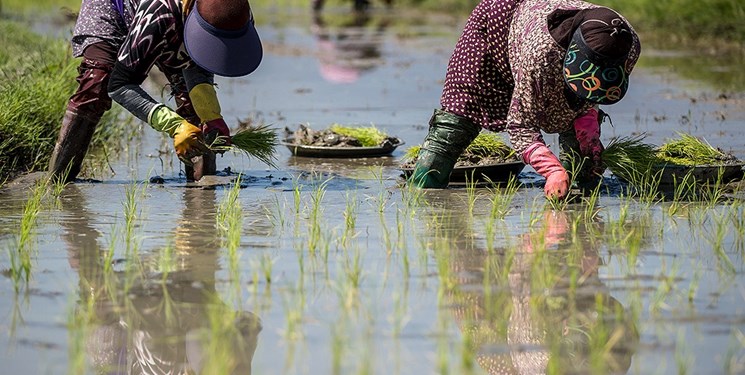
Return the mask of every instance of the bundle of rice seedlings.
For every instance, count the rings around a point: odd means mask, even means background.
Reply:
[[[480,133],[466,149],[464,153],[480,157],[499,157],[506,160],[514,156],[516,153],[497,133]]]
[[[613,138],[605,149],[602,154],[602,159],[606,166],[616,175],[627,180],[649,173],[652,165],[659,163],[659,160],[656,155],[657,151],[654,145],[643,142],[646,135],[643,134],[639,135]]]
[[[349,127],[338,124],[331,124],[330,130],[340,135],[357,139],[363,147],[373,147],[381,145],[387,137],[389,136],[374,126],[364,127]]]
[[[692,166],[695,165],[717,165],[722,164],[734,158],[713,147],[707,142],[689,134],[682,133],[678,133],[680,138],[669,142],[660,147],[657,155],[662,161],[680,165]]]
[[[405,152],[402,158],[402,160],[404,164],[408,163],[413,162],[417,159],[419,152],[421,148],[421,145],[416,145],[408,148]]]
[[[473,164],[475,159],[488,158],[493,158],[506,161],[515,158],[517,152],[504,142],[500,136],[494,133],[480,133],[461,155],[458,159],[458,164]],[[416,145],[408,148],[402,158],[403,165],[407,165],[415,162],[422,145]]]
[[[248,126],[241,129],[234,134],[231,138],[232,145],[225,146],[220,137],[210,144],[210,148],[214,151],[226,151],[231,149],[243,152],[249,157],[253,157],[262,162],[272,167],[276,168],[274,151],[278,141],[276,132],[267,125],[260,125],[258,126]]]

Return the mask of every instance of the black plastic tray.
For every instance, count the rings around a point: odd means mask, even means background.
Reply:
[[[377,157],[390,155],[396,148],[406,143],[396,137],[396,142],[378,147],[330,147],[302,145],[292,143],[285,141],[280,141],[280,144],[285,146],[291,151],[293,155],[298,156],[326,158],[350,158]]]
[[[464,183],[473,178],[474,182],[481,183],[490,181],[495,182],[507,182],[512,176],[516,176],[522,171],[525,165],[522,161],[514,161],[513,162],[499,163],[485,165],[465,167],[457,167],[453,169],[450,178],[450,183]],[[400,167],[407,179],[411,174],[414,168]]]
[[[686,176],[690,173],[695,182],[700,183],[716,183],[722,173],[720,182],[724,183],[743,178],[743,167],[745,164],[741,164],[688,166],[673,164],[658,165],[652,167],[652,173],[656,174],[661,172],[660,185],[673,185],[683,181]]]

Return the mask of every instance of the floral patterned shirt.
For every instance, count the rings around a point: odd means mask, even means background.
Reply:
[[[493,131],[507,131],[514,149],[521,154],[534,142],[543,142],[541,132],[556,133],[570,130],[574,119],[587,111],[593,104],[587,103],[572,109],[564,94],[565,84],[562,71],[565,49],[556,43],[548,31],[547,16],[556,9],[587,9],[599,6],[579,0],[482,0],[471,14],[449,62],[441,103],[444,110],[467,118],[484,128]],[[639,41],[636,36],[630,55],[631,68],[638,57],[640,49]]]

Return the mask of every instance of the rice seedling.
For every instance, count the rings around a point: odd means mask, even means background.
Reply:
[[[591,190],[588,196],[582,198],[585,203],[583,212],[582,217],[585,222],[591,222],[595,221],[598,217],[600,210],[598,207],[598,205],[600,194],[600,190],[602,186],[599,183],[595,188]]]
[[[343,213],[344,221],[345,226],[341,241],[343,247],[347,246],[349,238],[354,236],[355,229],[359,206],[359,204],[355,194],[351,194],[350,192],[345,192],[345,199],[346,205]]]
[[[62,175],[55,178],[51,178],[49,183],[52,189],[52,196],[56,198],[60,197],[62,192],[69,183],[70,182],[66,182],[67,178],[72,167],[72,160],[66,168]]]
[[[233,288],[233,297],[237,302],[240,297],[240,285],[241,279],[239,258],[240,258],[238,251],[240,247],[244,216],[242,205],[240,201],[240,183],[242,175],[238,175],[233,185],[227,192],[218,206],[216,217],[216,227],[222,232],[223,238],[223,244],[227,250],[228,270]]]
[[[368,201],[371,201],[375,203],[377,208],[377,212],[382,215],[390,200],[392,196],[392,192],[388,190],[385,186],[383,174],[383,166],[378,166],[376,167],[371,167],[370,171],[374,178],[378,181],[380,188],[376,197],[368,196]]]
[[[136,249],[134,245],[134,230],[141,212],[139,208],[138,203],[141,199],[144,192],[144,187],[140,192],[136,181],[132,181],[125,189],[125,199],[123,203],[125,224],[125,232],[126,254],[128,255],[132,254],[136,258]]]
[[[322,230],[321,226],[323,221],[323,202],[326,192],[327,186],[331,179],[330,178],[316,185],[310,195],[311,203],[308,220],[309,227],[308,249],[311,256],[315,255],[318,250],[322,247]]]
[[[189,333],[187,340],[191,339],[197,342],[203,354],[200,373],[214,374],[246,373],[250,367],[257,344],[257,336],[262,328],[261,323],[257,317],[250,313],[242,312],[222,303],[216,295],[211,297],[212,301],[204,305],[206,314],[207,326]]]
[[[693,174],[690,172],[683,177],[682,181],[678,182],[676,177],[673,175],[674,185],[673,195],[670,204],[668,205],[667,212],[671,217],[676,215],[682,207],[683,201],[686,197],[694,196],[696,184]]]
[[[690,166],[701,165],[720,165],[733,160],[733,157],[713,147],[706,141],[685,133],[678,133],[679,138],[667,142],[660,147],[656,155],[661,161],[679,165],[686,165]]]
[[[272,224],[274,226],[282,231],[283,231],[286,225],[285,208],[279,198],[279,195],[276,194],[272,197],[273,203],[271,207],[263,206],[265,212],[267,217]]]
[[[9,274],[13,282],[14,288],[17,293],[20,289],[22,280],[27,286],[31,277],[32,265],[32,254],[33,248],[32,243],[42,200],[47,190],[47,184],[43,181],[36,184],[29,193],[28,197],[24,205],[21,220],[19,226],[19,232],[17,236],[15,249],[9,247],[8,252],[10,264]]]
[[[687,294],[687,298],[689,303],[693,303],[694,299],[699,288],[700,280],[701,280],[702,272],[700,265],[695,268],[693,275],[692,275]]]
[[[517,177],[513,175],[508,179],[507,183],[501,186],[494,184],[490,184],[489,192],[492,196],[490,199],[491,206],[489,220],[490,225],[492,225],[498,220],[504,220],[504,219],[510,211],[510,207],[519,188],[520,183]]]
[[[726,200],[725,195],[726,191],[725,184],[723,179],[724,175],[724,168],[719,168],[718,170],[716,179],[713,181],[707,181],[710,183],[703,185],[700,194],[702,200],[707,203],[710,208],[717,204],[725,200]]]
[[[658,280],[658,287],[650,298],[650,303],[649,310],[651,314],[656,315],[664,308],[669,308],[666,302],[667,298],[669,297],[675,286],[675,281],[679,268],[679,263],[675,262],[667,275],[664,269],[660,272],[657,278]]]
[[[645,134],[624,137],[617,137],[612,139],[602,153],[602,160],[611,172],[623,179],[630,182],[637,180],[642,176],[651,172],[651,167],[659,162],[655,152],[657,152],[655,146],[644,142]]]
[[[474,139],[459,157],[456,162],[456,166],[470,165],[474,165],[483,159],[493,160],[495,162],[503,162],[516,160],[517,156],[516,151],[509,146],[502,138],[499,134],[488,132],[482,132]],[[413,164],[416,160],[422,145],[414,145],[406,150],[401,160],[403,165],[407,166]]]
[[[502,160],[508,160],[514,158],[517,152],[509,146],[502,138],[499,134],[489,132],[485,132],[479,134],[469,145],[463,153],[483,157],[497,157]]]
[[[686,345],[686,338],[684,329],[679,329],[675,346],[675,353],[674,355],[677,368],[677,373],[680,375],[685,375],[689,373],[688,369],[693,368],[694,364],[694,356],[691,352]]]
[[[302,189],[303,185],[299,181],[296,175],[293,179],[293,201],[294,213],[296,214],[296,218],[300,214],[302,199]]]
[[[708,242],[716,256],[719,269],[729,275],[734,275],[737,271],[737,269],[727,253],[724,242],[730,229],[729,221],[725,214],[719,214],[712,211],[711,215],[713,223],[713,230],[705,232],[704,237]]]
[[[346,283],[347,282],[353,289],[357,290],[360,288],[363,278],[363,269],[361,253],[360,249],[356,249],[353,253],[352,260],[348,256],[344,258],[343,266]]]
[[[639,202],[644,204],[648,208],[653,205],[659,203],[663,198],[660,193],[660,188],[663,169],[661,169],[655,173],[648,173],[633,176],[631,180],[629,180],[630,184],[633,185],[633,195]]]
[[[305,303],[304,293],[302,289],[302,285],[295,287],[291,287],[283,293],[283,304],[285,315],[285,320],[286,324],[283,335],[287,341],[296,341],[303,338],[302,324],[305,308],[306,308]]]
[[[745,349],[745,334],[739,329],[733,329],[732,332],[730,342],[727,348],[727,352],[725,354],[723,362],[723,369],[725,374],[739,374],[745,372]]]
[[[208,142],[208,147],[214,151],[221,151],[234,150],[242,152],[248,156],[256,159],[274,168],[277,168],[276,163],[275,148],[278,143],[278,137],[274,129],[270,128],[270,125],[249,126],[244,127],[231,136],[231,145],[225,145],[225,141],[224,137],[218,137],[214,140]]]
[[[735,237],[734,244],[734,248],[740,252],[741,256],[745,254],[745,212],[743,212],[745,207],[741,201],[736,200],[727,206],[727,215],[730,219]]]
[[[349,339],[347,334],[348,328],[342,319],[341,323],[338,319],[332,324],[330,324],[331,338],[332,368],[332,375],[342,375],[342,371],[343,359],[345,355],[345,349],[349,347],[348,342]]]
[[[409,291],[408,284],[405,284],[402,289],[402,292],[395,292],[392,294],[393,302],[393,311],[389,319],[392,326],[392,335],[395,337],[400,337],[402,331],[405,325],[410,321],[411,317],[409,313],[408,298]]]
[[[329,129],[337,134],[357,139],[363,147],[373,147],[381,145],[385,139],[389,137],[386,133],[380,130],[373,125],[365,127],[354,127],[344,126],[340,124],[332,124]]]
[[[474,171],[472,171],[470,177],[468,175],[466,178],[466,188],[467,200],[468,214],[472,216],[475,205],[478,197],[477,194],[477,182],[474,176]]]

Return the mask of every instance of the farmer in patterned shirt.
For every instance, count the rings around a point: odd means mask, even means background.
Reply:
[[[584,170],[575,177],[582,182],[598,183],[604,170],[600,156],[603,148],[600,138],[599,104],[617,103],[627,91],[628,78],[640,54],[639,38],[627,20],[613,10],[578,0],[482,0],[471,14],[448,65],[441,101],[442,109],[436,110],[430,121],[430,129],[422,147],[411,179],[416,186],[427,188],[443,188],[447,186],[450,174],[458,157],[483,128],[493,131],[506,131],[514,148],[546,181],[544,190],[547,197],[562,198],[569,194],[570,178],[565,167],[543,142],[542,132],[559,133],[562,159],[566,164],[574,154],[582,157]]]
[[[206,146],[205,141],[219,137],[229,140],[230,131],[222,116],[213,81],[214,74],[230,77],[247,75],[257,68],[262,58],[262,47],[254,25],[253,17],[248,0],[83,0],[80,13],[73,33],[72,44],[74,57],[82,57],[77,79],[79,86],[69,100],[58,139],[51,158],[49,170],[53,177],[73,181],[78,174],[96,126],[104,113],[111,108],[112,98],[135,116],[172,137],[177,155],[186,164],[187,179],[198,180],[202,175],[215,173],[215,155]],[[154,65],[167,76],[177,106],[174,110],[156,101],[140,87]]]

